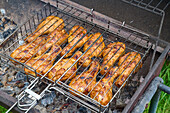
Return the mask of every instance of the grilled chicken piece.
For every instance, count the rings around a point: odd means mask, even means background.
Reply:
[[[55,61],[56,56],[58,55],[60,51],[62,51],[61,47],[57,45],[53,45],[49,53],[47,53],[41,56],[36,57],[31,59],[27,62],[26,61],[26,65],[30,66],[31,67],[36,70],[36,72],[42,74],[42,75],[46,73],[52,66],[54,61]],[[34,71],[29,70],[31,69],[24,68],[24,69],[27,74],[31,74],[35,76],[36,75]]]
[[[75,25],[77,26],[75,26],[69,31],[69,35],[68,42],[69,43],[63,50],[60,55],[63,56],[67,51],[69,51],[69,52],[63,57],[66,58],[72,55],[72,54],[76,49],[80,47],[87,41],[89,37],[86,35],[85,35],[87,32],[88,31],[81,26]],[[71,47],[72,47],[74,47],[70,50],[70,52],[69,50]],[[81,37],[82,39],[79,41],[79,40]],[[78,42],[77,44],[75,43]],[[77,45],[74,45],[75,44]]]
[[[68,35],[64,29],[62,30],[58,31],[60,30],[55,30],[52,32],[51,33],[51,34],[47,36],[47,43],[43,45],[43,47],[39,50],[38,51],[36,55],[36,56],[40,56],[41,55],[48,50],[51,46],[55,44],[59,45],[66,42],[66,40],[68,37]]]
[[[80,59],[79,61],[79,65],[83,64],[81,65],[84,67],[86,67],[90,64],[92,56],[93,57],[99,57],[103,54],[101,54],[102,50],[105,46],[104,42],[103,41],[103,36],[100,35],[102,34],[98,32],[98,33],[93,34],[89,36],[90,39],[89,40],[84,46],[83,51],[86,51],[89,47],[90,47],[90,48]],[[92,45],[93,46],[91,48],[90,46]],[[93,44],[94,42],[94,45],[93,45],[91,44]],[[96,39],[99,38],[98,40]]]
[[[96,83],[96,76],[100,68],[99,62],[95,60],[96,61],[93,61],[89,69],[90,70],[86,70],[88,71],[82,73],[81,75],[77,75],[76,77],[72,79],[69,85],[71,87],[77,91],[81,92],[85,94],[88,94],[94,86]],[[77,95],[72,92],[71,93],[74,95]]]
[[[81,51],[77,51],[72,58],[63,59],[56,64],[48,74],[48,78],[53,80],[54,81],[58,80],[64,73],[65,72],[67,71],[67,72],[61,79],[60,81],[63,81],[67,79],[71,79],[76,76],[76,72],[75,72],[77,69],[77,63],[74,62],[80,57],[82,53]],[[69,68],[70,68],[68,71],[66,70]],[[74,65],[72,64],[75,63]]]
[[[36,44],[37,45],[44,45],[47,41],[45,36],[39,36],[41,37],[37,37],[32,43]]]
[[[29,42],[33,41],[33,40],[41,35],[48,34],[52,32],[52,31],[56,29],[60,30],[64,28],[64,22],[61,18],[54,16],[49,16],[39,24],[34,32],[28,36],[25,40],[25,41]]]
[[[66,29],[59,30],[57,29],[55,30],[48,35],[47,38],[49,41],[49,43],[53,43],[54,44],[55,43],[59,45],[63,44],[67,42],[67,39],[69,36],[65,30]]]
[[[110,101],[112,98],[112,87],[114,79],[118,76],[117,71],[118,67],[113,67],[115,68],[111,68],[107,73],[105,77],[100,81],[99,82],[92,90],[90,94],[90,96],[91,98],[96,100],[97,101],[101,103],[101,105],[107,105]]]
[[[46,43],[45,37],[38,37],[36,40],[31,43],[26,44],[26,43],[20,46],[15,50],[12,52],[10,56],[15,59],[23,63],[25,62],[32,57],[33,57],[34,53],[35,55],[36,53],[39,49],[40,48]]]
[[[99,72],[103,75],[105,74],[110,67],[114,65],[114,64],[118,59],[125,51],[125,44],[121,42],[114,42],[116,43],[111,43],[108,45],[107,46],[102,53],[103,58],[103,62],[101,66],[101,71]]]
[[[119,87],[123,84],[130,74],[134,69],[141,59],[141,55],[138,53],[134,52],[130,52],[126,54],[119,59],[118,66],[119,66],[118,73],[119,77],[117,81],[115,83],[116,86]],[[135,73],[142,67],[142,63],[141,62],[135,70],[134,73]]]

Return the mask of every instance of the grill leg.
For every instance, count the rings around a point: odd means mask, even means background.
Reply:
[[[162,90],[158,89],[151,100],[149,111],[149,113],[156,113],[157,107],[161,93],[161,91]]]
[[[143,113],[143,112],[145,109],[146,104],[147,104],[152,100],[150,107],[156,111],[158,102],[159,100],[159,98],[156,98],[160,96],[160,93],[159,96],[156,94],[161,92],[159,88],[158,90],[159,85],[162,83],[163,83],[163,79],[159,77],[155,77],[157,78],[154,78],[152,82],[150,84],[146,90],[143,95],[134,108],[131,113]],[[150,110],[151,112],[148,113],[154,113],[152,109],[152,111]],[[154,104],[155,103],[157,104]]]
[[[156,113],[157,107],[161,93],[161,91],[164,91],[165,93],[170,94],[170,87],[167,86],[163,84],[159,84],[158,89],[151,100],[150,108],[149,109],[149,113]]]

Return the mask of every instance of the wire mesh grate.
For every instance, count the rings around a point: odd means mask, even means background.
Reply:
[[[1,55],[7,59],[11,64],[15,63],[14,67],[21,70],[23,72],[27,69],[36,74],[35,75],[30,73],[28,75],[34,76],[38,76],[42,79],[44,78],[49,81],[56,85],[57,88],[63,92],[68,96],[78,101],[76,102],[82,103],[86,106],[91,108],[93,110],[98,111],[102,108],[102,111],[106,110],[110,103],[115,97],[135,70],[144,60],[152,45],[149,41],[150,41],[149,37],[145,35],[143,37],[139,36],[134,32],[130,34],[126,37],[122,37],[119,33],[111,32],[110,29],[107,29],[99,25],[93,23],[93,16],[90,14],[77,9],[68,5],[64,5],[58,1],[57,4],[58,8],[57,9],[48,4],[41,10],[16,30],[12,36],[10,36],[8,40],[3,47],[3,52]],[[84,72],[88,71],[90,65],[94,63],[97,59],[100,65],[103,61],[103,59],[99,57],[104,50],[110,43],[114,43],[116,42],[121,42],[125,44],[126,48],[125,53],[129,53],[135,52],[141,55],[141,59],[127,78],[114,94],[110,100],[106,105],[101,105],[99,101],[94,100],[96,99],[89,97],[90,93],[93,89],[86,94],[78,91],[69,86],[70,78],[75,74],[81,76]],[[50,15],[54,15],[64,20],[61,24],[54,29],[55,30],[64,23],[64,27],[60,30],[65,30],[67,31],[63,34],[67,34],[76,24],[80,26],[73,32],[76,32],[81,26],[87,30],[76,43],[74,43],[72,47],[62,56],[59,54],[63,51],[58,52],[56,56],[48,62],[54,64],[46,72],[42,74],[42,71],[48,67],[46,65],[41,71],[37,72],[37,70],[54,52],[54,51],[47,57],[38,65],[34,69],[32,66],[34,64],[39,60],[40,60],[42,56],[49,52],[49,49],[53,49],[51,48],[47,49],[38,59],[36,59],[32,65],[28,67],[27,63],[31,59],[36,56],[36,55],[42,48],[48,44],[48,42],[54,38],[54,36],[52,37],[40,48],[29,58],[24,62],[22,62],[22,58],[23,58],[33,51],[40,43],[48,37],[51,33],[44,35],[44,38],[41,40],[22,57],[18,60],[14,59],[19,55],[17,54],[14,58],[9,55],[18,49],[17,48],[23,45],[21,42],[28,41],[29,37],[33,35],[40,30],[53,19],[48,21],[45,25],[38,29],[38,31],[34,32],[38,25],[43,21]],[[62,74],[56,81],[52,80],[55,75],[51,78],[47,77],[48,73],[59,63],[65,59],[64,57],[83,39],[87,34],[90,38],[84,42],[81,47],[79,47],[74,51],[72,56],[68,57],[68,59],[61,67],[65,67],[69,61],[73,58],[77,51],[81,51],[83,54],[80,55],[69,68],[66,69]],[[78,65],[76,70],[71,75],[71,76],[64,81],[60,81],[76,63],[77,64],[81,57],[97,43],[101,36],[103,39],[98,45],[84,61],[83,63]],[[99,48],[102,43],[106,45],[92,60],[90,64],[86,67],[82,66],[85,61]],[[113,63],[104,75],[100,75],[100,71],[97,71],[97,73],[86,87],[87,88],[90,83],[94,80],[94,78],[98,76],[98,79],[95,86],[104,78],[109,69],[116,65],[117,65],[118,59]],[[90,41],[94,34],[100,32],[99,37],[84,51],[83,49],[84,45]],[[52,25],[47,28],[32,41],[28,43],[25,47],[26,48],[32,44],[36,40],[45,32],[53,26],[53,25],[59,21],[55,21]],[[78,33],[70,43],[64,43],[70,36],[61,43],[60,46],[63,49],[67,47],[79,35]],[[84,80],[96,69],[98,65],[94,65],[96,66],[89,72],[89,74]],[[110,88],[106,91],[106,95],[110,89],[115,85],[115,81],[120,77],[118,77],[114,82]],[[113,56],[118,52],[121,47],[119,47],[107,63],[108,63]],[[54,45],[59,41],[61,37],[55,41]],[[126,69],[131,62],[124,68]],[[78,97],[72,94],[73,93],[78,95]],[[83,100],[79,101],[81,97]],[[113,46],[110,51],[115,47]],[[123,53],[119,56],[122,56],[124,53]],[[105,83],[107,84],[109,80]],[[72,93],[67,93],[71,91]],[[121,29],[118,30],[121,32]],[[127,59],[128,55],[126,58]]]

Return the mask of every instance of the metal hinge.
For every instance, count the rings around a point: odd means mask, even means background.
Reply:
[[[36,79],[32,81],[30,85],[20,94],[19,94],[17,98],[17,102],[13,104],[14,105],[10,107],[6,113],[10,112],[13,108],[17,105],[19,109],[25,111],[25,113],[26,113],[37,104],[38,101],[44,96],[46,91],[50,91],[48,90],[51,85],[50,83],[40,94],[38,94],[33,91],[33,89],[39,81],[39,80],[38,76]]]

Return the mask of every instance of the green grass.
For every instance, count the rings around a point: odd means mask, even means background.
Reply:
[[[161,92],[161,94],[157,109],[157,113],[170,113],[170,95],[167,94],[163,92]],[[165,63],[161,71],[159,76],[164,80],[164,84],[170,87],[170,61],[168,62],[169,61],[165,61]],[[145,109],[144,113],[148,113],[149,109],[149,105],[148,104],[148,108]]]
[[[0,113],[4,113],[8,110],[7,109],[0,105]],[[12,113],[11,111],[10,113]]]

